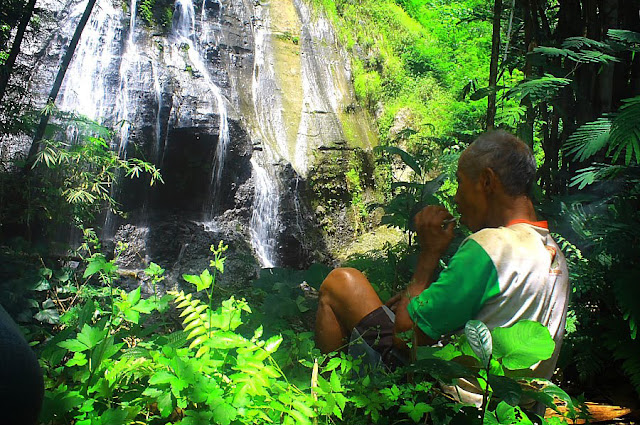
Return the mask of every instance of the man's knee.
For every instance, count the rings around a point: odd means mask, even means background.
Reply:
[[[361,285],[365,282],[368,282],[363,274],[358,270],[354,268],[336,268],[329,273],[321,285],[320,290],[320,297],[338,297],[347,294],[353,290],[354,286]]]

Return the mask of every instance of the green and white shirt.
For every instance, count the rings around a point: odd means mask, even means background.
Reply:
[[[445,270],[431,286],[409,302],[408,311],[411,318],[427,336],[437,340],[444,335],[459,332],[469,319],[480,319],[491,329],[497,327],[507,327],[523,319],[534,320],[547,326],[556,344],[556,348],[551,358],[537,365],[534,369],[536,377],[550,378],[556,363],[564,331],[569,294],[568,272],[564,256],[550,235],[546,222],[530,222],[517,220],[504,227],[483,229],[465,239]]]

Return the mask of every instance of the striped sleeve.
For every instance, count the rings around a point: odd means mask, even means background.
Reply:
[[[467,321],[475,317],[487,300],[499,294],[500,290],[496,268],[493,262],[485,250],[473,239],[467,239],[453,256],[447,269],[442,272],[437,280],[428,288],[409,302],[408,311],[411,318],[425,334],[434,339],[438,339],[442,336],[462,328]]]

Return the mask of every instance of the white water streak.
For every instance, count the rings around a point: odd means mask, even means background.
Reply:
[[[110,2],[105,2],[99,7],[95,7],[77,47],[72,61],[67,71],[61,91],[61,98],[59,104],[60,109],[66,111],[77,111],[93,120],[100,121],[111,112],[110,106],[107,102],[109,87],[107,79],[109,74],[108,70],[113,64],[117,57],[118,49],[119,11],[112,6]],[[74,7],[66,23],[64,33],[72,34],[86,6],[85,2],[81,2]]]
[[[279,195],[273,178],[268,174],[267,170],[263,167],[252,157],[251,162],[255,187],[254,209],[252,214],[250,231],[251,235],[251,241],[262,266],[266,268],[271,268],[275,266],[275,258],[277,230],[279,226],[278,217],[278,211]]]
[[[186,49],[188,58],[193,70],[203,76],[206,83],[217,104],[219,119],[219,138],[216,150],[216,155],[210,180],[211,193],[206,220],[212,219],[214,203],[220,187],[224,162],[230,139],[228,121],[228,112],[224,98],[220,89],[213,81],[203,59],[202,55],[196,42],[195,19],[195,10],[192,0],[177,0],[175,4],[175,13],[178,15],[173,28],[179,49]]]

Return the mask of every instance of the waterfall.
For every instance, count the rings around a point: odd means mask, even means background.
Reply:
[[[250,226],[252,244],[258,256],[263,267],[274,267],[279,219],[278,221],[280,197],[276,176],[269,176],[268,167],[275,162],[276,152],[281,156],[288,157],[287,135],[282,112],[282,102],[279,96],[279,90],[276,82],[272,48],[269,41],[271,34],[267,29],[269,22],[268,11],[257,3],[256,8],[256,16],[262,20],[254,26],[255,49],[254,54],[254,66],[252,78],[252,96],[255,116],[257,120],[258,136],[262,143],[263,159],[262,166],[254,156],[251,161],[255,185],[253,210]]]
[[[161,120],[162,102],[162,89],[161,87],[156,63],[152,62],[152,70],[154,86],[155,96],[157,104],[155,128],[155,164],[158,166],[162,166],[163,155],[164,151],[164,140],[162,136],[162,124]]]
[[[255,191],[254,206],[251,221],[250,234],[251,232],[251,241],[262,266],[267,268],[271,268],[275,266],[276,241],[277,231],[279,225],[278,216],[278,206],[280,198],[277,187],[274,183],[274,179],[269,174],[265,168],[261,166],[255,158],[251,158],[251,162],[255,186]]]
[[[65,76],[58,105],[61,110],[70,112],[77,111],[91,119],[102,123],[110,111],[111,107],[108,102],[112,90],[107,79],[110,68],[114,67],[119,47],[119,16],[121,12],[113,7],[110,2],[106,2],[95,8],[84,31]],[[85,2],[80,2],[73,9],[64,25],[64,33],[72,34],[79,19],[85,8]]]
[[[204,61],[197,42],[195,27],[195,10],[192,0],[176,0],[174,15],[173,31],[178,49],[186,49],[188,58],[193,70],[202,75],[217,104],[219,119],[219,138],[210,179],[210,192],[205,213],[205,221],[212,221],[217,197],[220,187],[224,162],[230,139],[229,132],[227,107],[220,88],[214,83]]]
[[[128,143],[131,124],[131,109],[132,103],[130,99],[130,83],[139,81],[138,77],[140,73],[138,68],[139,62],[139,56],[137,47],[134,39],[135,35],[135,31],[137,8],[137,4],[136,0],[131,0],[130,10],[131,12],[129,26],[129,31],[122,58],[120,65],[119,76],[119,83],[118,95],[116,101],[116,124],[121,124],[119,131],[119,143],[118,150],[121,156],[126,157],[126,151]]]

